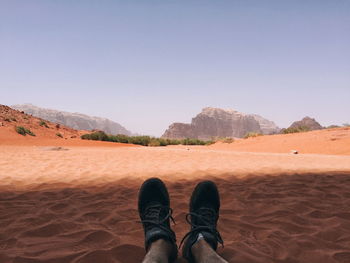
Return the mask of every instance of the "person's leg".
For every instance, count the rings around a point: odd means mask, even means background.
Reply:
[[[159,178],[152,178],[145,181],[141,187],[139,192],[138,207],[139,215],[144,228],[145,238],[145,246],[147,253],[144,259],[143,263],[165,263],[172,262],[177,256],[177,252],[176,237],[170,226],[170,219],[172,219],[172,211],[170,207],[170,201],[167,189],[164,183]]]
[[[223,244],[220,234],[217,229],[217,222],[219,217],[220,201],[219,193],[215,183],[209,181],[205,181],[198,184],[195,188],[191,196],[189,213],[186,217],[186,219],[191,226],[190,230],[183,239],[184,244],[183,249],[183,255],[190,263],[228,263],[216,253],[218,243]]]
[[[208,243],[203,239],[201,239],[194,244],[191,249],[194,260],[198,263],[228,263],[228,262],[218,255]]]
[[[146,255],[143,261],[143,263],[168,263],[169,261],[169,257],[173,252],[173,245],[167,241],[162,239],[153,242],[150,246],[149,250]]]

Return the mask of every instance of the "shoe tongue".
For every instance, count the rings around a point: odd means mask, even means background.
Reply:
[[[152,201],[147,205],[146,210],[149,209],[153,210],[155,212],[151,212],[151,217],[154,217],[155,220],[161,220],[165,218],[167,216],[168,212],[168,211],[165,206],[160,203],[156,201]],[[151,208],[154,207],[153,209]]]
[[[153,201],[151,202],[146,206],[148,207],[153,206],[157,206],[157,205],[161,206],[163,205],[159,202],[157,201]]]
[[[217,215],[215,211],[211,208],[202,208],[198,209],[196,213],[203,217],[204,218],[206,219],[204,220],[209,220],[214,222],[216,221],[216,217]]]
[[[197,226],[203,226],[216,228],[216,225],[217,216],[214,210],[209,208],[200,208],[193,213],[196,215],[192,216],[192,222]]]

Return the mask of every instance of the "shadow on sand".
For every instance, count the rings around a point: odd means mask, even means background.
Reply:
[[[283,263],[309,262],[323,262],[327,263],[350,262],[350,175],[342,174],[298,174],[294,175],[260,176],[239,179],[234,176],[226,176],[222,178],[205,178],[214,180],[218,184],[222,201],[219,229],[225,241],[225,248],[218,251],[230,262],[243,263],[272,262]],[[47,185],[26,192],[0,191],[0,262],[36,262],[65,263],[69,262],[104,263],[109,262],[132,263],[141,262],[144,255],[142,227],[139,222],[136,205],[138,188],[142,182],[122,180],[112,184],[87,187],[63,188]],[[165,180],[170,192],[176,223],[173,227],[179,241],[190,227],[185,223],[185,215],[188,209],[188,200],[197,181],[185,180],[178,183]]]

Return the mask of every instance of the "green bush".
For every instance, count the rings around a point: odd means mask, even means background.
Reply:
[[[147,146],[150,144],[151,140],[152,139],[148,136],[126,136],[126,137],[128,141],[128,143],[140,145]]]
[[[26,136],[27,132],[26,134],[26,129],[24,127],[20,126],[16,126],[16,128],[15,128],[17,133],[22,134],[20,135]]]
[[[116,142],[125,143],[129,143],[129,137],[125,135],[121,134],[119,134],[115,136],[117,140]]]
[[[16,126],[15,128],[16,132],[24,136],[26,136],[26,134],[30,135],[31,136],[35,136],[35,134],[31,131],[30,130],[25,128],[21,126]]]
[[[60,133],[56,133],[56,137],[57,136],[61,138],[63,138],[63,135]]]
[[[234,139],[229,137],[225,137],[227,138],[223,138],[223,139],[219,141],[222,141],[224,143],[230,143],[234,142]]]
[[[154,147],[161,146],[160,141],[156,139],[151,139],[149,144],[147,145],[150,146]]]
[[[183,139],[181,143],[183,145],[206,145],[207,143],[207,142],[199,140],[200,139],[195,139],[185,138],[187,139]]]
[[[175,139],[166,139],[168,145],[180,145],[181,144],[181,140]]]
[[[49,128],[49,127],[45,121],[41,121],[40,120],[39,125],[43,127]]]
[[[161,138],[156,138],[148,136],[129,136],[120,134],[116,135],[108,135],[102,131],[96,131],[98,132],[93,132],[89,134],[85,134],[81,136],[81,139],[88,140],[108,141],[112,142],[127,143],[145,146],[156,146],[179,145],[179,144],[186,145],[205,145],[212,144],[214,141],[204,141],[197,139],[189,139],[189,138],[181,140],[176,140]]]
[[[255,137],[262,136],[262,134],[254,132],[249,132],[243,137],[246,139],[251,137]]]
[[[94,132],[90,134],[86,134],[81,136],[82,139],[93,140],[104,141],[108,141],[109,138],[107,134],[102,131],[96,131],[98,132]]]
[[[293,127],[280,130],[282,131],[280,132],[284,134],[297,133],[311,131],[309,130],[311,129],[305,126],[301,126],[297,127],[293,128]]]

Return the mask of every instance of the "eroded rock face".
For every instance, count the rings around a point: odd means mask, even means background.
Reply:
[[[191,124],[179,123],[174,123],[172,124],[171,124],[162,137],[175,139],[182,138],[194,138],[194,135]]]
[[[257,120],[258,121],[263,134],[275,134],[279,133],[281,129],[272,121],[266,119],[260,116],[255,114],[251,114],[250,116],[254,117],[256,121]]]
[[[305,127],[309,129],[310,130],[319,130],[324,128],[313,118],[308,117],[304,117],[301,121],[297,121],[292,123],[292,125],[288,128],[296,128]]]
[[[130,135],[132,133],[119,124],[108,119],[98,117],[94,117],[78,113],[73,113],[42,108],[35,106],[31,104],[24,104],[22,105],[15,105],[11,107],[13,108],[22,111],[33,116],[57,123],[79,130],[101,130],[109,134],[121,134]]]
[[[225,110],[217,108],[208,108],[203,109],[197,116],[193,118],[191,124],[177,123],[171,124],[162,137],[175,139],[186,138],[194,138],[206,140],[215,137],[244,137],[248,132],[265,133],[271,133],[274,131],[278,131],[279,129],[275,124],[257,115],[248,115],[232,110]],[[260,122],[264,124],[262,129]]]

